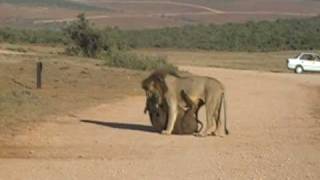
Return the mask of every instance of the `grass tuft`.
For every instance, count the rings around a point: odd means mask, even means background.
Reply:
[[[124,68],[128,69],[141,70],[149,70],[160,69],[164,69],[172,71],[176,71],[177,67],[167,62],[166,57],[164,56],[152,56],[140,55],[130,52],[113,51],[103,55],[103,58],[105,62],[105,65],[112,67]]]

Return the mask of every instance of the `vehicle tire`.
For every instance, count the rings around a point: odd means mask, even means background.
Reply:
[[[304,70],[303,70],[302,66],[298,66],[295,68],[295,72],[298,74],[302,74]]]

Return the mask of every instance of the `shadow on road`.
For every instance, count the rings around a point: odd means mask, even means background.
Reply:
[[[151,132],[156,133],[157,131],[150,126],[137,124],[120,123],[114,122],[109,122],[94,120],[80,120],[80,122],[94,124],[98,125],[105,126],[118,129],[131,130],[136,131],[140,131]]]

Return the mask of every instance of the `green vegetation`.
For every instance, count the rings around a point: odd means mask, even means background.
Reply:
[[[128,52],[112,51],[104,56],[105,64],[106,65],[112,67],[117,67],[129,69],[142,70],[162,69],[166,69],[170,71],[174,71],[178,69],[174,65],[170,64],[166,61],[166,57],[162,56],[152,56],[140,55],[130,52]]]
[[[124,32],[124,37],[128,43],[128,46],[132,48],[148,48],[152,47],[161,48],[172,48],[197,49],[231,51],[278,51],[282,50],[313,49],[320,49],[320,16],[307,19],[301,19],[279,20],[272,22],[268,21],[254,22],[250,22],[243,24],[230,23],[223,25],[202,25],[160,29],[150,30],[130,31]]]
[[[163,68],[171,70],[177,69],[174,66],[167,63],[164,57],[143,56],[128,52],[124,52],[124,47],[120,38],[118,41],[117,31],[112,29],[105,29],[104,31],[100,31],[94,28],[94,26],[86,19],[84,14],[80,14],[77,21],[71,23],[64,29],[67,44],[66,53],[70,55],[74,55],[90,57],[98,57],[105,60],[105,65],[113,67],[118,67],[130,69],[143,70],[150,70],[152,69]]]
[[[76,9],[87,10],[102,9],[100,8],[88,5],[66,0],[0,0],[0,3],[4,3],[19,4],[31,5],[50,6],[54,6],[67,8]]]
[[[86,19],[84,14],[80,14],[78,17],[79,20],[74,22],[70,24],[64,29],[65,35],[68,39],[69,41],[68,46],[66,50],[67,53],[73,55],[80,55],[90,57],[96,57],[99,52],[103,49],[103,43],[100,32],[92,27],[87,19]]]
[[[8,28],[1,28],[0,31],[0,42],[17,43],[28,43],[37,44],[42,43],[40,44],[47,43],[52,44],[63,43],[64,39],[64,36],[61,30],[54,30],[40,29],[36,30],[24,29],[17,29],[6,27]]]
[[[67,34],[60,31],[48,30],[20,30],[9,28],[4,28],[0,29],[0,41],[15,43],[16,42],[39,43],[62,43],[64,39],[75,38],[72,36],[82,36],[82,33],[88,33],[94,39],[82,39],[81,42],[85,44],[89,42],[89,46],[98,46],[97,51],[103,50],[107,51],[112,48],[124,50],[130,48],[170,48],[193,49],[198,49],[224,51],[264,51],[299,50],[305,50],[320,49],[320,16],[306,19],[293,19],[272,21],[250,22],[242,24],[230,23],[222,25],[201,25],[169,28],[142,30],[135,30],[127,31],[116,28],[94,29],[90,29],[92,25],[87,22],[82,24],[83,32],[79,32],[80,34],[76,35],[78,24],[71,23],[71,30]],[[92,53],[88,51],[83,54],[85,55]],[[83,38],[87,38],[86,34]]]

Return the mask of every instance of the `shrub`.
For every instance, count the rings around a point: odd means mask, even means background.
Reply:
[[[248,22],[243,24],[233,23],[229,23],[221,25],[197,25],[157,29],[127,30],[122,30],[118,28],[107,28],[100,30],[94,28],[85,18],[83,14],[79,20],[71,23],[66,29],[64,35],[59,29],[31,29],[0,28],[0,42],[21,43],[19,42],[34,43],[62,43],[65,38],[69,40],[69,48],[67,49],[70,54],[81,54],[87,56],[96,56],[100,50],[107,51],[111,49],[150,48],[168,48],[199,49],[225,51],[261,51],[304,50],[320,49],[320,16],[301,19],[285,19],[273,21]]]
[[[320,16],[301,19],[281,19],[274,21],[269,21],[249,22],[241,24],[235,23],[229,23],[221,25],[197,25],[157,29],[149,29],[124,31],[123,36],[129,47],[136,48],[171,48],[194,49],[233,51],[272,51],[291,50],[302,49],[311,50],[320,48]]]
[[[102,37],[99,31],[93,28],[92,26],[87,19],[86,19],[84,14],[80,14],[79,16],[78,14],[78,21],[73,22],[67,26],[64,30],[66,36],[69,41],[68,40],[66,51],[67,54],[76,55],[80,55],[90,57],[96,57],[98,53],[102,50],[103,44]]]
[[[116,51],[109,52],[103,56],[104,62],[105,60],[105,65],[112,67],[117,67],[130,69],[141,70],[165,69],[172,71],[176,71],[178,69],[174,65],[170,64],[167,62],[165,57],[157,56],[152,56],[138,55],[134,53],[130,52],[126,52],[118,51],[114,50]]]
[[[44,43],[55,44],[63,42],[64,37],[61,31],[59,30],[39,29],[18,29],[6,27],[2,28],[0,28],[0,42],[17,43]]]

